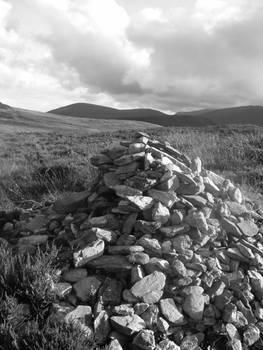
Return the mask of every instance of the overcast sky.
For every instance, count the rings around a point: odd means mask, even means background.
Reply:
[[[0,0],[0,101],[15,106],[44,111],[75,102],[85,102],[101,104],[120,108],[149,107],[170,111],[252,104],[263,104],[263,0]]]

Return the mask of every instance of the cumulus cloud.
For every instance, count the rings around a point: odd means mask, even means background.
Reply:
[[[263,55],[263,49],[260,36],[263,28],[263,6],[261,0],[167,0],[163,2],[155,0],[87,0],[83,1],[79,0],[0,0],[0,100],[14,105],[43,110],[78,101],[106,104],[117,107],[151,107],[173,111],[185,109],[229,106],[243,104],[262,104],[263,87],[261,70]]]

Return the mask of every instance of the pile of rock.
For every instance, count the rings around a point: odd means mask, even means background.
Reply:
[[[243,196],[240,190],[229,181],[203,168],[200,158],[191,160],[168,144],[152,140],[145,133],[138,133],[134,142],[126,141],[91,158],[92,164],[99,168],[99,176],[92,189],[57,201],[52,208],[43,209],[32,217],[26,217],[14,224],[9,222],[4,225],[3,233],[18,229],[21,235],[18,241],[20,251],[33,249],[36,245],[45,243],[51,237],[59,244],[64,245],[64,258],[69,263],[61,269],[61,282],[52,285],[60,301],[54,307],[54,317],[62,318],[67,322],[72,321],[101,345],[107,344],[109,350],[121,349],[168,350],[233,349],[263,349],[263,217],[257,207]]]

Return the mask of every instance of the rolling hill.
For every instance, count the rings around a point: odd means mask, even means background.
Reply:
[[[209,110],[199,111],[198,117],[204,118],[214,124],[252,124],[262,126],[263,124],[263,106],[240,106],[242,107],[222,108],[224,109]],[[194,110],[193,112],[180,112],[176,114],[176,116],[185,117],[193,117],[197,114]]]
[[[58,131],[71,131],[81,133],[94,133],[108,131],[113,131],[131,129],[139,130],[153,128],[157,127],[157,125],[148,123],[141,121],[136,121],[128,120],[125,124],[119,120],[111,120],[83,118],[40,112],[17,108],[11,107],[7,105],[0,103],[0,132],[35,132]]]
[[[93,104],[85,103],[76,103],[70,105],[59,108],[49,111],[51,113],[62,115],[69,115],[79,117],[102,119],[125,120],[133,120],[153,123],[162,126],[204,126],[208,124],[208,122],[205,117],[189,116],[182,116],[169,115],[154,109],[139,108],[133,109],[117,109]]]
[[[127,109],[123,110],[86,103],[77,103],[52,110],[50,113],[62,115],[69,115],[79,117],[100,119],[129,120],[134,120],[153,123],[163,126],[190,126],[188,127],[226,124],[253,124],[263,126],[263,106],[245,106],[219,109],[209,110],[201,110],[186,112],[179,112],[173,115],[169,115],[159,111],[151,109]]]

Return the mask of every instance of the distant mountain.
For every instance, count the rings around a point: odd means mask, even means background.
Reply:
[[[218,109],[208,109],[185,112],[179,112],[173,115],[169,115],[154,109],[126,109],[122,110],[103,106],[85,103],[78,103],[51,110],[50,113],[86,118],[102,119],[133,120],[147,122],[164,126],[189,126],[189,127],[226,124],[248,124],[263,125],[263,107],[259,106],[247,106]]]
[[[166,114],[157,110],[144,108],[128,109],[119,109],[102,106],[93,104],[85,103],[77,103],[59,108],[49,111],[49,113],[59,114],[64,115],[69,115],[79,117],[101,119],[134,120],[139,121],[148,122],[162,126],[203,126],[207,125],[207,120],[199,117],[192,118],[192,116],[183,117],[179,116],[171,115]]]
[[[199,111],[198,117],[205,118],[209,121],[214,124],[252,124],[262,126],[263,124],[263,106],[242,106],[240,107],[225,108],[221,109]],[[177,116],[183,117],[187,116],[191,118],[195,116],[197,112],[193,111],[194,112],[178,113]]]
[[[79,133],[91,134],[92,133],[122,130],[140,130],[159,127],[155,124],[152,124],[141,121],[135,121],[129,120],[124,123],[122,121],[118,120],[82,118],[40,112],[17,108],[11,107],[4,104],[0,103],[0,134],[3,132],[40,132],[53,131],[62,132],[69,131]]]

